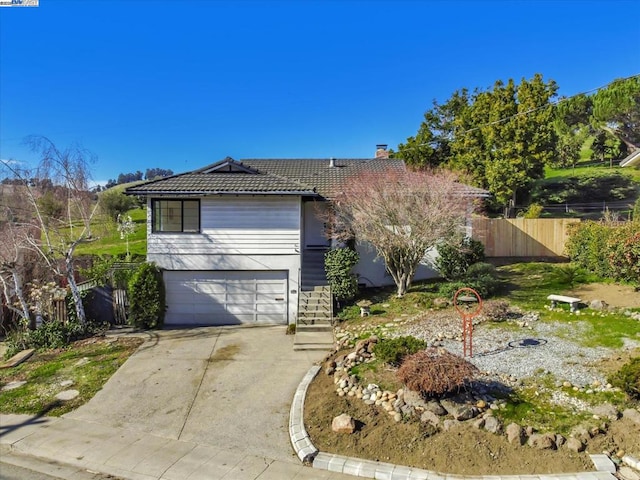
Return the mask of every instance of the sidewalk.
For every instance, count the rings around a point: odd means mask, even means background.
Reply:
[[[25,415],[0,415],[0,445],[6,449],[94,472],[99,472],[131,480],[176,480],[257,479],[261,480],[308,479],[347,480],[355,477],[302,466],[295,456],[290,462],[239,453],[233,449],[159,437],[142,432],[112,427],[90,422],[65,418],[36,417]]]

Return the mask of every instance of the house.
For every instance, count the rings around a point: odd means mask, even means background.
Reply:
[[[148,234],[147,259],[163,269],[168,307],[165,324],[209,325],[246,323],[287,324],[296,322],[302,292],[326,283],[323,265],[323,254],[331,246],[319,213],[325,210],[341,184],[361,172],[406,168],[401,160],[388,158],[387,146],[379,146],[375,159],[246,159],[239,161],[228,158],[197,170],[132,186],[126,190],[126,194],[146,196],[148,209],[147,228]],[[360,246],[362,260],[356,270],[362,283],[369,285],[393,284],[381,260],[373,261],[376,255]],[[425,266],[415,278],[434,276]]]
[[[634,166],[640,166],[640,147],[629,154],[628,156],[621,160],[620,165],[621,167]]]

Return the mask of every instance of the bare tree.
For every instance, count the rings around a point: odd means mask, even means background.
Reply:
[[[24,287],[25,282],[26,258],[28,251],[25,241],[27,237],[25,227],[7,221],[0,223],[0,280],[7,307],[12,311],[17,314],[25,325],[34,326],[31,321],[29,305],[26,299]]]
[[[344,183],[342,191],[335,199],[331,210],[333,229],[332,236],[344,242],[354,235],[357,240],[369,243],[383,260],[397,287],[397,296],[403,296],[412,282],[418,266],[429,250],[442,242],[450,242],[463,235],[463,227],[472,201],[466,194],[452,173],[443,171],[437,172],[401,172],[390,169],[381,173],[364,173]]]
[[[78,320],[82,323],[86,323],[86,317],[75,277],[75,250],[78,245],[92,239],[91,222],[97,211],[97,203],[89,192],[89,183],[90,177],[88,164],[93,158],[92,154],[79,146],[72,146],[62,150],[58,149],[52,141],[42,136],[27,137],[25,143],[41,157],[36,168],[28,172],[16,169],[12,162],[2,161],[3,165],[22,184],[29,213],[24,221],[31,226],[25,239],[26,245],[40,256],[49,270],[59,277],[66,279],[73,299]],[[62,198],[64,215],[51,215],[41,200],[44,194],[43,183],[56,186],[58,192],[63,192]]]

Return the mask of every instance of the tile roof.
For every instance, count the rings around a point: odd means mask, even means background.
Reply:
[[[143,183],[127,188],[125,193],[137,195],[157,195],[170,194],[189,195],[234,194],[286,194],[319,196],[330,198],[336,194],[340,184],[353,176],[365,171],[383,172],[388,169],[404,170],[404,163],[397,159],[334,159],[331,167],[331,159],[245,159],[237,162],[229,157],[221,161],[194,171]]]

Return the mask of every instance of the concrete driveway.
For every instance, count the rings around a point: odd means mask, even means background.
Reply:
[[[153,332],[148,340],[117,372],[90,402],[64,417],[145,432],[157,436],[234,449],[238,452],[284,461],[297,462],[288,438],[288,421],[289,409],[296,387],[310,366],[323,358],[325,352],[293,352],[293,336],[285,336],[285,326],[267,327],[213,327]]]

